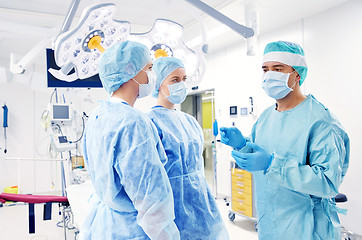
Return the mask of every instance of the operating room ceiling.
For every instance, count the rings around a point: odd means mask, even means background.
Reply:
[[[57,36],[67,13],[72,0],[0,0],[0,66],[9,68],[9,56],[11,52],[20,57],[24,55],[36,44],[41,40]],[[348,0],[231,0],[204,0],[204,2],[220,11],[242,24],[244,17],[244,5],[248,3],[255,3],[259,16],[259,31],[261,34],[281,26],[316,13],[343,3]],[[140,32],[149,30],[156,18],[166,18],[180,23],[187,29],[198,23],[187,8],[180,8],[178,4],[181,0],[127,0],[109,1],[81,0],[77,13],[72,26],[76,25],[83,9],[87,6],[103,2],[112,2],[116,4],[117,10],[114,18],[120,20],[125,20],[131,22],[133,32]],[[207,20],[212,23],[206,26],[208,31],[221,25],[219,22]],[[39,58],[37,64],[45,64],[45,59]],[[190,38],[195,36],[190,33]],[[200,15],[206,17],[205,15],[200,13]],[[185,39],[186,42],[191,39]]]

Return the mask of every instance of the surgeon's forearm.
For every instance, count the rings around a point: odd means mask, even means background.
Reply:
[[[149,174],[145,174],[145,175],[140,182],[138,189],[147,189],[145,193],[138,192],[135,196],[130,197],[133,201],[134,205],[138,212],[137,221],[149,238],[153,240],[179,240],[179,231],[174,221],[175,217],[174,210],[174,201],[172,189],[165,169],[160,161],[158,164],[148,168]]]
[[[168,226],[164,227],[159,235],[158,234],[157,240],[180,240],[180,234],[178,229],[175,223],[173,222],[171,222]]]
[[[142,227],[145,232],[147,235],[151,240],[180,240],[180,233],[174,221],[167,223],[161,223],[153,225],[149,225],[146,227]]]
[[[274,181],[278,184],[295,191],[325,198],[330,198],[335,197],[338,193],[338,188],[341,182],[341,169],[338,165],[331,163],[316,165],[312,166],[299,164],[298,160],[292,159],[286,159],[277,155],[276,155],[271,165],[266,174],[268,178]]]
[[[174,212],[173,197],[170,196],[165,199],[153,204],[148,211],[138,211],[137,220],[138,218],[138,223],[142,228],[149,238],[153,240],[180,240],[180,234],[178,229],[174,221],[175,215],[174,217]],[[134,205],[141,205],[144,203],[140,202]]]

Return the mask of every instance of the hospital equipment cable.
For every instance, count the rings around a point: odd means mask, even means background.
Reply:
[[[70,209],[71,208],[67,209],[65,209],[67,210],[63,213],[66,214],[64,220],[59,221],[56,225],[58,227],[63,228],[65,223],[65,227],[69,230],[73,230],[77,228],[72,224],[72,217],[73,215]],[[59,202],[59,215],[61,215],[61,210],[60,212],[61,205]]]
[[[51,95],[49,103],[52,103],[52,99],[55,92],[56,94],[56,103],[58,103],[58,101],[57,97],[58,99],[57,94],[57,88],[55,88]]]
[[[57,126],[62,136],[64,136],[63,131],[62,133],[61,126],[57,123],[53,123],[53,125]]]
[[[76,143],[78,142],[83,138],[85,127],[84,117],[88,117],[85,112],[83,112],[82,121],[83,125],[82,123],[82,131],[81,135],[79,139],[75,141],[69,141],[69,143]]]

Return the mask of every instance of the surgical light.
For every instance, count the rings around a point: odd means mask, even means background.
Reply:
[[[204,60],[202,56],[191,49],[187,47],[183,41],[183,26],[177,23],[170,20],[164,19],[157,19],[154,24],[150,31],[142,34],[131,34],[129,39],[143,43],[150,48],[151,59],[155,60],[160,57],[173,57],[178,58],[182,60],[185,67],[186,73],[188,77],[187,81],[189,85],[193,85],[200,80],[201,72],[204,69],[199,67]]]
[[[101,52],[103,52],[117,42],[127,40],[130,34],[130,23],[125,21],[118,21],[113,19],[113,15],[115,11],[115,4],[109,3],[103,3],[85,9],[79,23],[73,30],[65,32],[58,37],[54,45],[54,55],[56,63],[61,68],[59,71],[52,69],[48,69],[54,76],[61,80],[69,81],[73,81],[77,79],[85,79],[98,74],[98,70],[97,66]],[[75,68],[75,73],[68,75],[73,68]]]
[[[83,13],[80,22],[73,30],[62,33],[56,40],[54,46],[54,56],[56,64],[62,69],[58,70],[49,68],[49,72],[55,77],[60,80],[71,82],[80,79],[90,78],[98,73],[98,62],[100,57],[103,52],[114,44],[119,41],[133,40],[144,44],[149,48],[151,59],[155,60],[160,57],[172,56],[181,59],[185,66],[189,86],[197,85],[200,82],[205,69],[205,65],[204,52],[188,48],[183,41],[183,26],[170,20],[157,18],[151,30],[145,33],[130,33],[130,23],[125,21],[118,21],[113,19],[113,15],[115,10],[115,5],[111,3],[103,3],[87,8]],[[73,68],[75,73],[69,74]]]

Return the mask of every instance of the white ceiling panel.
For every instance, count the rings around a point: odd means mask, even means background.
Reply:
[[[20,55],[25,54],[39,41],[50,36],[56,37],[73,0],[0,0],[0,66],[8,66],[10,51]],[[253,0],[204,0],[205,3],[219,10],[231,18],[242,24],[244,23],[244,7],[246,3],[254,3],[258,12],[260,33],[270,31],[281,26],[324,10],[347,1],[348,0]],[[192,29],[198,22],[190,11],[191,6],[185,7],[185,0],[115,0],[109,1],[81,0],[76,16],[71,27],[75,26],[84,8],[90,5],[105,2],[112,2],[116,4],[117,9],[114,18],[118,20],[122,20],[131,22],[133,32],[146,31],[150,29],[153,23],[156,18],[164,18],[172,20],[184,25],[186,29]],[[196,12],[205,18],[208,32],[222,25],[214,20],[213,20],[196,10]],[[194,34],[199,34],[200,28],[194,27],[197,31]],[[39,62],[45,63],[45,59],[39,59]]]

